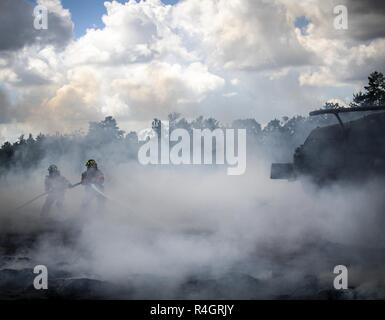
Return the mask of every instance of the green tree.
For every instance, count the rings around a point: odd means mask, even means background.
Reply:
[[[353,95],[353,101],[350,105],[354,107],[375,106],[385,106],[385,79],[384,75],[380,72],[375,71],[369,75],[368,80],[368,85],[364,87],[364,92],[359,92]]]
[[[323,109],[327,110],[336,109],[341,107],[338,103],[330,102],[326,102],[322,108]]]
[[[233,120],[232,127],[236,129],[242,128],[246,129],[248,135],[254,136],[256,137],[260,136],[262,131],[261,126],[255,119],[249,118],[251,119],[238,119],[234,121]]]
[[[263,130],[264,135],[268,135],[269,134],[281,132],[282,130],[281,122],[277,119],[275,119],[268,122],[268,123]]]
[[[89,130],[87,136],[88,141],[90,141],[95,144],[103,144],[112,142],[120,140],[124,138],[124,131],[119,129],[116,120],[111,116],[107,116],[103,121],[97,122],[90,122],[89,126]]]

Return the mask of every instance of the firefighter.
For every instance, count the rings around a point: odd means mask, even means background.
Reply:
[[[88,208],[93,201],[96,200],[99,209],[103,209],[105,197],[99,193],[104,191],[104,176],[102,172],[98,168],[96,161],[91,159],[86,162],[86,171],[82,173],[81,178],[81,184],[85,186],[85,191],[86,193],[82,205],[84,209]]]
[[[72,187],[71,183],[67,179],[61,175],[57,165],[51,164],[48,169],[48,174],[45,179],[45,189],[48,194],[45,202],[41,210],[41,216],[46,219],[53,205],[62,210],[66,189]]]

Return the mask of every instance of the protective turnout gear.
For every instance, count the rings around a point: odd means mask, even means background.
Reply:
[[[82,173],[81,179],[81,183],[84,185],[88,186],[91,184],[93,184],[100,187],[103,187],[104,180],[104,176],[102,172],[98,169],[96,161],[92,159],[91,159],[86,162],[87,171],[86,169],[86,171]]]
[[[45,202],[42,208],[41,213],[41,217],[46,217],[49,213],[52,206],[55,205],[59,208],[62,208],[66,189],[72,186],[66,178],[61,175],[56,165],[51,165],[48,169],[49,174],[45,177],[45,189],[48,194]]]
[[[90,158],[86,163],[87,170],[81,174],[81,184],[85,186],[85,190],[86,194],[82,205],[84,209],[88,208],[95,198],[99,209],[103,209],[105,200],[103,196],[95,191],[92,187],[92,185],[102,192],[104,191],[104,176],[102,172],[98,169],[96,161]]]

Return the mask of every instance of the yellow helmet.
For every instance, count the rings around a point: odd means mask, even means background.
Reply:
[[[48,169],[49,173],[52,174],[50,173],[55,173],[59,172],[58,167],[55,165],[53,164],[49,166]]]
[[[97,168],[97,164],[95,160],[91,159],[86,162],[86,166],[87,168],[91,168],[93,167]]]

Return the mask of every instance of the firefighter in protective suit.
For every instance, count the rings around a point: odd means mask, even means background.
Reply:
[[[59,170],[56,165],[50,165],[48,169],[48,174],[45,179],[45,189],[48,194],[45,202],[42,208],[41,212],[41,216],[45,218],[47,217],[53,205],[62,210],[66,189],[72,187],[71,183],[67,179],[61,175]]]
[[[96,161],[91,159],[86,162],[86,171],[82,173],[81,178],[81,184],[85,186],[85,195],[82,206],[84,210],[89,207],[94,200],[96,201],[99,209],[103,209],[105,200],[104,196],[99,193],[104,191],[104,176],[102,172],[98,168]]]

